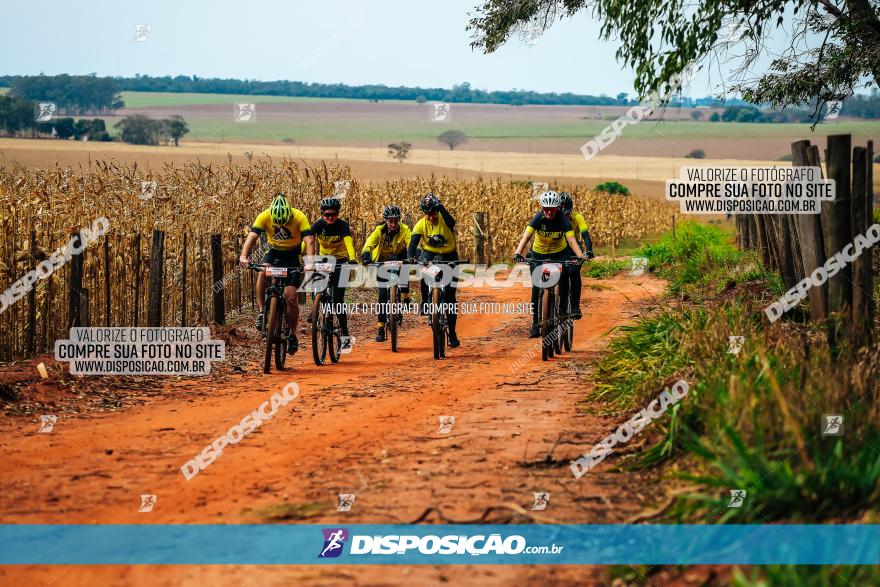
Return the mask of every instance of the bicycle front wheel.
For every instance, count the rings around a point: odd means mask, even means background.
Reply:
[[[397,306],[398,302],[398,289],[396,285],[393,285],[389,290],[389,297],[390,307],[387,313],[388,325],[392,352],[397,352],[398,348],[398,310]]]
[[[440,311],[441,297],[441,289],[435,287],[432,291],[432,298],[431,319],[434,359],[439,359],[445,356],[445,329],[442,323]]]
[[[277,335],[278,307],[278,298],[274,297],[269,297],[265,315],[267,319],[266,332],[266,345],[264,363],[264,373],[268,374],[271,370],[272,357]]]
[[[553,320],[553,306],[552,293],[549,288],[545,288],[542,293],[541,300],[541,336],[542,360],[545,361],[553,357],[553,349],[550,337]]]
[[[315,364],[319,366],[323,365],[326,359],[327,351],[327,339],[324,335],[325,321],[327,309],[322,307],[324,297],[323,293],[317,293],[314,298],[311,316],[311,323],[312,353]]]
[[[278,303],[275,336],[275,347],[274,351],[275,361],[275,365],[278,370],[283,370],[285,365],[287,353],[287,340],[283,337],[284,327],[286,323],[285,308],[285,303]]]

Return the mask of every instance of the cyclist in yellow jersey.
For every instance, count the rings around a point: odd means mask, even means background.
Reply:
[[[426,215],[413,226],[411,241],[408,246],[408,259],[418,258],[421,263],[432,260],[445,261],[459,260],[454,229],[455,220],[442,204],[436,194],[428,193],[421,199],[420,210]],[[449,304],[453,309],[449,314],[449,345],[452,349],[461,345],[456,334],[457,313],[455,309],[456,297],[456,287],[451,283],[443,287],[443,302]],[[423,310],[428,298],[428,286],[422,278],[420,285]],[[455,265],[453,282],[457,280],[458,269]]]
[[[408,225],[401,222],[401,209],[395,205],[389,205],[383,209],[383,222],[378,225],[367,238],[361,253],[363,263],[397,260],[402,261],[406,259],[407,247],[411,237],[411,231]],[[381,308],[385,308],[389,300],[388,280],[377,274],[378,288],[378,300]],[[387,318],[387,313],[381,310],[378,316],[376,342],[382,342],[386,341],[385,330],[385,325]],[[409,289],[407,280],[399,280],[399,288],[401,295],[401,302],[405,304],[409,303]],[[402,323],[402,314],[398,314],[398,320]]]
[[[349,223],[338,218],[341,205],[340,199],[331,197],[321,200],[319,205],[322,217],[311,225],[311,231],[318,243],[319,247],[318,254],[322,256],[332,256],[337,260],[328,287],[333,288],[333,298],[337,304],[341,304],[341,311],[338,316],[342,336],[349,337],[347,318],[344,304],[345,288],[339,285],[341,270],[341,263],[357,263]]]
[[[540,198],[541,210],[529,222],[517,247],[514,256],[514,262],[521,262],[525,260],[522,254],[530,240],[534,239],[529,255],[530,259],[562,261],[570,258],[569,247],[579,259],[584,259],[582,251],[575,238],[573,227],[565,215],[560,212],[561,198],[555,191],[546,191]],[[537,311],[541,288],[533,284],[531,297],[532,307],[532,324],[530,330],[530,338],[536,338],[540,336],[538,322],[539,317]],[[568,291],[569,279],[561,279],[559,283],[560,315],[567,315],[569,295]],[[566,271],[570,273],[571,268],[565,267]]]
[[[581,214],[573,211],[573,200],[571,194],[567,192],[561,192],[560,195],[562,211],[570,221],[574,229],[575,235],[585,254],[588,259],[593,259],[594,255],[587,222]],[[573,319],[578,320],[582,318],[582,313],[580,309],[580,301],[582,289],[581,271],[572,271],[570,275],[570,299],[571,315]]]
[[[282,267],[297,267],[301,265],[300,254],[302,242],[305,242],[306,250],[309,255],[314,255],[314,240],[308,220],[304,213],[292,207],[284,194],[280,193],[274,198],[269,207],[257,216],[244,243],[239,261],[242,268],[247,268],[250,261],[249,256],[261,235],[265,235],[268,249],[260,262],[265,265],[276,265]],[[284,293],[286,318],[290,332],[286,333],[288,342],[288,354],[294,354],[298,349],[298,341],[295,334],[299,315],[299,307],[296,292],[302,281],[302,272],[290,272],[285,279]],[[264,318],[265,272],[259,272],[256,289],[259,312],[255,327],[262,331]]]

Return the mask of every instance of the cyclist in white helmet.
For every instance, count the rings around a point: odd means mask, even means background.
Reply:
[[[561,211],[561,198],[556,191],[545,191],[540,198],[541,211],[535,214],[529,222],[515,251],[514,262],[524,262],[523,253],[530,240],[534,239],[529,255],[530,259],[561,261],[568,259],[570,255],[567,250],[568,246],[579,259],[586,260],[576,239],[571,223]],[[537,310],[541,289],[533,284],[531,297],[532,307],[532,322],[530,330],[530,338],[538,338],[540,335]],[[568,310],[568,279],[560,280],[560,314],[566,314]]]

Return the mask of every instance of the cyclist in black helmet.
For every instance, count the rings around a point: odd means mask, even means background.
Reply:
[[[417,222],[412,231],[412,236],[408,248],[408,257],[412,259],[417,257],[421,262],[432,261],[450,261],[459,259],[456,246],[455,229],[455,220],[442,204],[436,194],[428,193],[420,200],[420,210],[426,215]],[[451,283],[444,287],[443,303],[452,304],[447,307],[454,308],[449,313],[449,345],[452,349],[461,345],[456,335],[457,312],[454,310],[456,301],[456,287]],[[420,284],[423,306],[428,301],[428,284],[422,279]],[[454,270],[457,278],[458,267]],[[421,253],[417,252],[421,247]]]
[[[333,298],[341,307],[341,311],[338,315],[342,336],[349,337],[347,318],[344,304],[345,288],[339,285],[342,263],[357,263],[349,223],[339,218],[341,203],[339,199],[332,197],[321,199],[319,206],[322,216],[311,225],[311,231],[318,243],[319,247],[318,254],[322,256],[333,256],[336,260],[336,264],[328,286],[333,288]]]
[[[575,237],[588,260],[595,257],[587,223],[582,214],[573,211],[573,198],[569,192],[560,192],[561,210],[569,220],[574,230]],[[579,320],[583,317],[580,308],[580,302],[582,286],[581,274],[579,270],[574,270],[569,273],[570,277],[570,305],[572,319]],[[568,246],[565,251],[573,258],[574,252]]]
[[[411,237],[411,228],[401,221],[401,209],[395,205],[387,205],[383,211],[383,222],[379,223],[368,237],[361,252],[361,256],[364,263],[398,260],[402,261],[406,259],[407,251],[406,249]],[[377,275],[378,286],[378,300],[381,308],[385,308],[389,300],[389,288],[381,285],[388,282],[381,275]],[[381,311],[378,316],[376,342],[382,342],[386,341],[385,326],[387,319],[387,312]],[[399,285],[401,297],[401,303],[409,304],[409,290],[407,281],[401,281]],[[398,314],[398,319],[402,322],[402,314]]]

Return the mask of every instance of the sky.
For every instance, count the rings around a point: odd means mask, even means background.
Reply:
[[[598,42],[599,23],[584,13],[557,23],[531,46],[516,38],[490,56],[471,49],[469,32],[464,29],[479,0],[446,0],[437,3],[420,0],[387,0],[368,2],[349,0],[323,0],[315,2],[268,0],[191,0],[132,2],[101,0],[68,1],[47,0],[35,5],[19,2],[4,6],[5,27],[0,39],[0,74],[15,75],[58,74],[62,73],[131,76],[137,73],[157,76],[178,75],[266,80],[282,79],[309,82],[447,87],[467,81],[475,88],[491,90],[520,89],[614,96],[619,92],[633,93],[631,70],[621,67],[613,57],[617,44]],[[713,93],[710,79],[701,74],[684,93],[695,97]],[[143,42],[134,42],[136,25],[150,25],[150,32]]]

